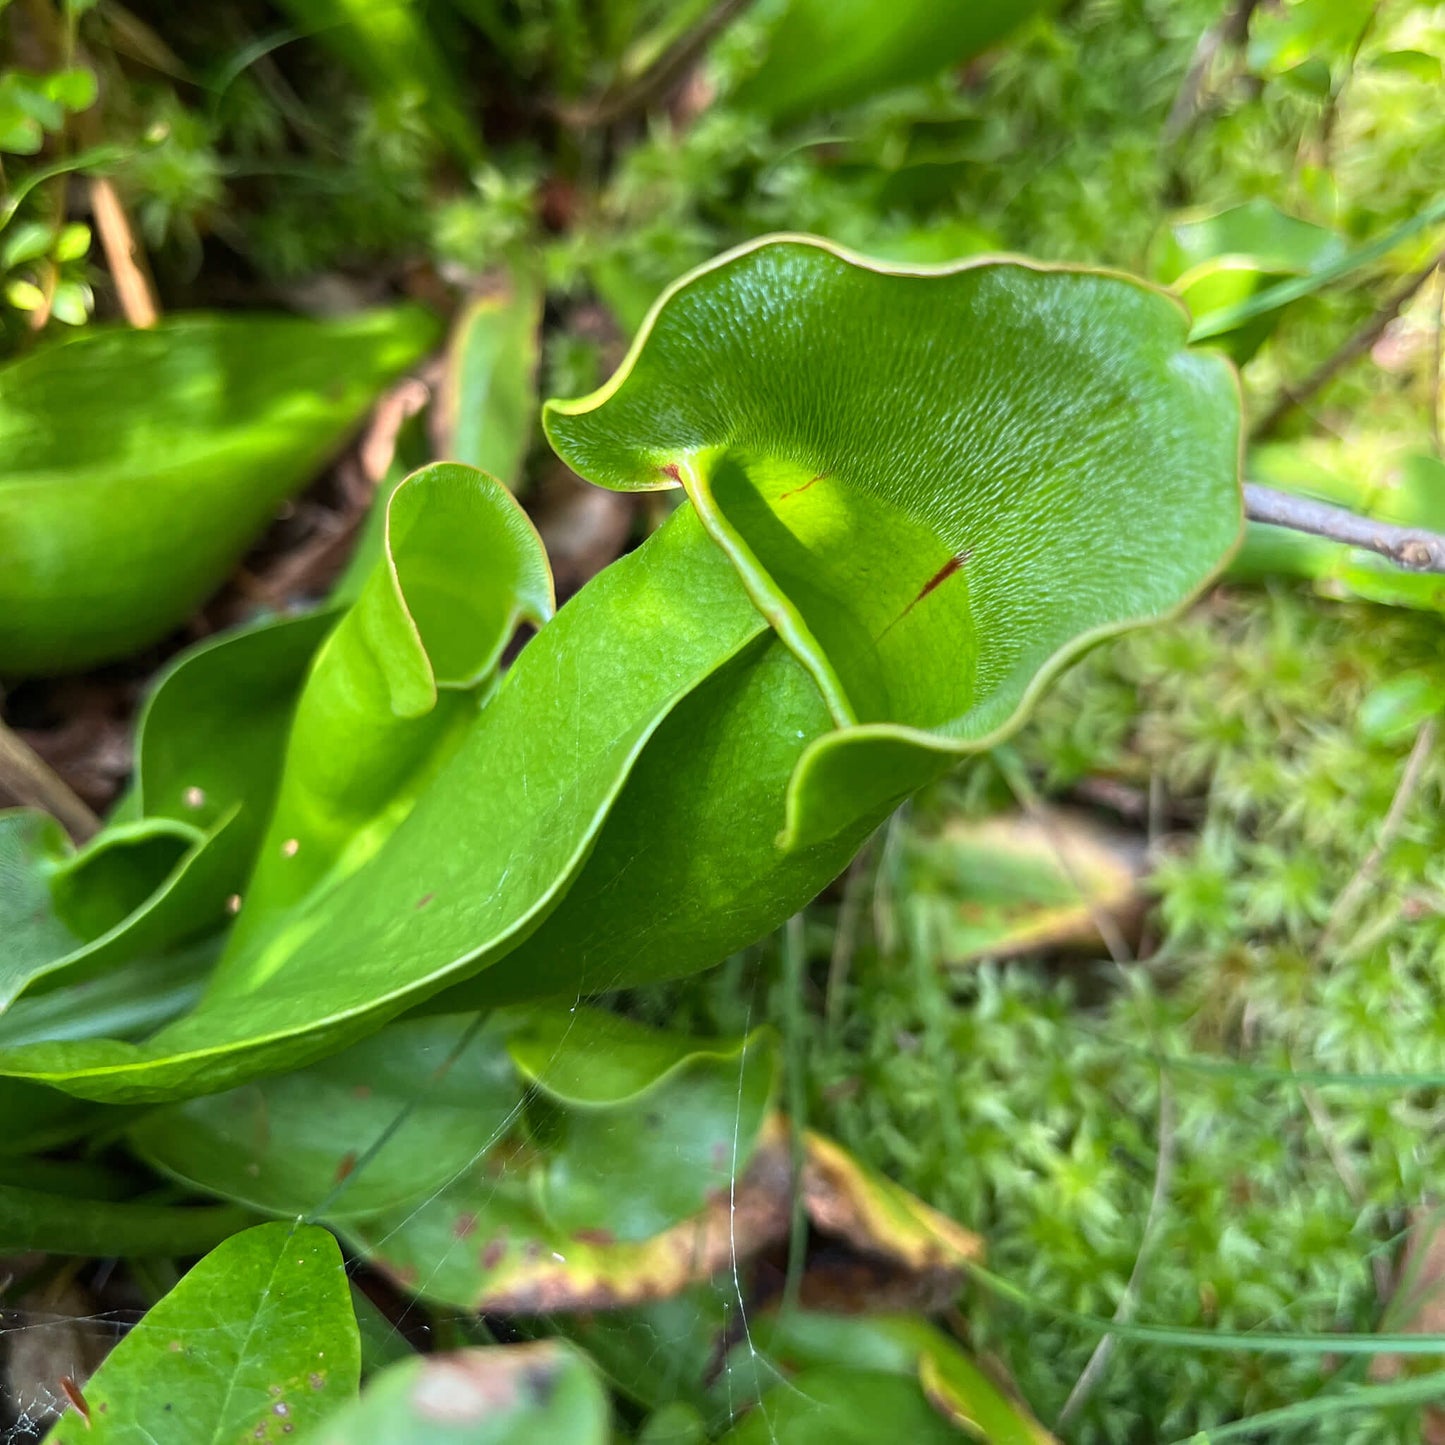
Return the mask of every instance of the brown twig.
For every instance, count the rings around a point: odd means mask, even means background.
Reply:
[[[58,820],[76,843],[82,843],[100,831],[100,820],[54,771],[16,734],[0,721],[0,794],[8,795],[20,804],[42,808]]]
[[[158,302],[146,268],[144,254],[137,243],[128,215],[112,181],[108,177],[94,176],[89,179],[88,186],[91,208],[122,313],[132,327],[147,329],[156,325],[160,316]]]
[[[1445,535],[1383,522],[1315,500],[1252,483],[1244,483],[1245,515],[1255,521],[1295,530],[1371,551],[1410,571],[1424,573],[1445,573]]]
[[[1370,351],[1402,309],[1439,269],[1445,257],[1444,253],[1407,279],[1386,299],[1375,313],[1297,386],[1284,386],[1277,400],[1252,431],[1255,440],[1270,435],[1291,411],[1304,405],[1348,365]]]
[[[564,122],[576,128],[610,125],[666,101],[697,63],[711,43],[752,4],[752,0],[719,0],[697,24],[667,47],[638,75],[611,88],[591,101],[559,107],[558,114]]]

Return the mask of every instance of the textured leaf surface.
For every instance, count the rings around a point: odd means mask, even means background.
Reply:
[[[191,316],[172,319],[151,330],[97,328],[65,343],[36,350],[0,372],[0,673],[51,672],[82,667],[138,649],[177,625],[221,582],[286,496],[307,482],[385,384],[419,357],[436,333],[427,314],[404,309],[329,324],[282,317]]]
[[[274,1222],[233,1235],[204,1258],[123,1338],[84,1389],[90,1419],[68,1411],[46,1438],[53,1445],[236,1445],[242,1441],[279,1442],[311,1430],[328,1412],[355,1394],[359,1373],[359,1346],[341,1254],[329,1233],[314,1227]]]
[[[369,1382],[358,1401],[327,1422],[316,1437],[316,1445],[542,1445],[604,1445],[610,1437],[610,1409],[607,1395],[593,1367],[581,1354],[560,1341],[547,1340],[524,1344],[472,1349],[408,1360],[394,1365]]]

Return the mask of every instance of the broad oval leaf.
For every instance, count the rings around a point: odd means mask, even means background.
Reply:
[[[474,1028],[475,1019],[465,1016],[398,1021],[358,1044],[306,1069],[148,1112],[130,1131],[131,1146],[159,1169],[203,1191],[282,1216],[314,1215],[330,1198],[324,1217],[337,1222],[406,1207],[440,1190],[507,1134],[523,1094],[498,1028]]]
[[[0,674],[48,673],[84,667],[146,646],[183,621],[224,578],[272,516],[279,502],[310,479],[387,382],[417,360],[436,335],[427,313],[407,308],[326,323],[286,317],[193,315],[170,319],[150,331],[98,327],[62,344],[41,348],[0,370]]]
[[[279,1442],[305,1433],[356,1392],[359,1374],[359,1342],[341,1254],[330,1234],[313,1226],[272,1222],[232,1235],[203,1259],[122,1339],[83,1390],[88,1416],[68,1411],[45,1438],[49,1445],[227,1445],[242,1441]]]
[[[315,1438],[315,1445],[542,1445],[604,1445],[611,1438],[609,1398],[593,1366],[580,1352],[558,1339],[437,1354],[400,1361],[369,1380],[359,1400],[326,1422]]]
[[[1169,297],[1121,276],[993,261],[928,272],[883,268],[807,238],[771,238],[727,255],[670,289],[617,377],[592,398],[549,408],[546,427],[565,460],[596,482],[628,489],[686,484],[691,499],[647,543],[596,578],[526,648],[461,745],[372,861],[332,890],[303,899],[278,929],[228,958],[199,1008],[142,1046],[108,1042],[5,1051],[0,1069],[103,1099],[156,1099],[209,1091],[327,1054],[446,986],[478,974],[467,1003],[606,988],[703,968],[775,927],[841,870],[862,838],[910,791],[1005,732],[1062,662],[1092,640],[1177,610],[1214,574],[1240,532],[1237,387],[1226,361],[1185,349],[1185,314]]]
[[[502,1163],[560,1238],[644,1240],[687,1218],[750,1161],[776,1081],[776,1052],[767,1033],[735,1041],[694,1040],[628,1025],[613,1031],[606,1016],[583,1008],[573,1013],[514,1012],[481,1021],[471,1016],[404,1020],[310,1068],[148,1112],[131,1128],[130,1142],[150,1163],[189,1185],[270,1213],[319,1217],[345,1228],[379,1216],[405,1221],[413,1205],[428,1207],[434,1196],[467,1197]],[[592,1089],[581,1101],[566,1092],[565,1081],[588,1069],[626,1082],[622,1089]],[[532,1058],[545,1039],[564,1085],[562,1093],[515,1057]],[[461,1247],[488,1212],[484,1199],[461,1212],[472,1224],[456,1236]],[[534,1094],[526,1114],[521,1103],[528,1089]]]

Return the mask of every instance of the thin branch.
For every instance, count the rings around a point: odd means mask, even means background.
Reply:
[[[1419,271],[1410,276],[1386,299],[1375,313],[1297,386],[1284,386],[1278,399],[1253,430],[1255,439],[1268,436],[1291,411],[1304,405],[1348,365],[1370,351],[1402,309],[1430,279],[1445,261],[1445,252]]]
[[[667,99],[696,64],[713,41],[751,4],[753,0],[719,0],[697,24],[660,53],[640,74],[609,89],[592,101],[560,107],[558,113],[565,123],[578,128],[610,125]]]
[[[75,842],[82,843],[100,831],[100,821],[90,809],[24,740],[0,721],[0,795],[7,795],[22,805],[35,806],[47,811],[61,823]]]
[[[1404,527],[1372,519],[1346,509],[1252,483],[1244,483],[1245,513],[1252,520],[1325,538],[1376,553],[1408,571],[1423,573],[1445,573],[1445,535],[1422,529]]]
[[[123,315],[132,327],[149,328],[157,324],[160,314],[157,299],[145,265],[145,257],[140,248],[125,208],[110,178],[96,176],[89,179],[89,192],[92,212]]]

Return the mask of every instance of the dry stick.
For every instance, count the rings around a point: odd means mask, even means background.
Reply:
[[[1172,1181],[1174,1150],[1174,1112],[1172,1091],[1166,1074],[1161,1070],[1159,1077],[1158,1147],[1154,1182],[1140,1244],[1128,1282],[1112,1317],[1113,1324],[1126,1324],[1134,1312],[1144,1269],[1155,1242],[1155,1228],[1166,1202]],[[1055,1424],[1055,1430],[1061,1429],[1085,1402],[1106,1367],[1117,1344],[1118,1336],[1109,1332],[1100,1338],[1065,1402]]]
[[[1348,365],[1369,351],[1407,303],[1429,280],[1445,260],[1443,252],[1421,270],[1407,278],[1384,302],[1379,309],[1303,381],[1294,387],[1286,385],[1273,405],[1253,430],[1253,438],[1267,437],[1292,410],[1303,405]]]
[[[1405,570],[1422,573],[1445,573],[1445,535],[1427,530],[1404,527],[1372,519],[1349,510],[1253,483],[1244,483],[1245,514],[1252,520],[1299,531],[1367,550],[1387,558]]]
[[[82,843],[100,831],[100,820],[54,771],[16,734],[0,721],[0,792],[7,793],[21,804],[37,806],[49,812],[62,824],[75,842]]]
[[[700,59],[710,44],[751,4],[753,0],[719,0],[700,22],[663,51],[641,74],[589,102],[560,108],[559,114],[564,121],[577,128],[612,124],[667,98]]]
[[[155,293],[144,265],[144,260],[125,209],[111,179],[99,176],[90,178],[88,187],[93,215],[123,315],[132,327],[147,329],[156,326],[160,315]]]

